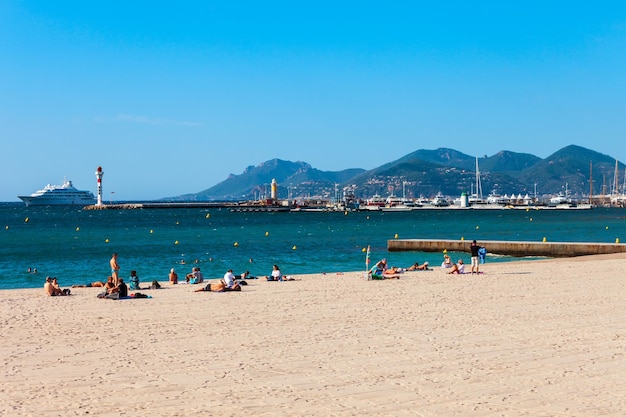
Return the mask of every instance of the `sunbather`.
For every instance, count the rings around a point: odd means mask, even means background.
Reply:
[[[449,270],[448,274],[464,274],[464,268],[465,266],[462,259],[459,259],[457,263],[458,264],[453,264],[450,271]]]
[[[421,266],[417,261],[416,263],[405,269],[408,271],[427,270],[428,270],[428,266],[429,264],[428,262],[424,262]]]

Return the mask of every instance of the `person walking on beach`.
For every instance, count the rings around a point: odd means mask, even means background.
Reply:
[[[471,258],[471,273],[474,274],[474,271],[477,275],[479,272],[479,252],[480,246],[478,246],[476,240],[473,240],[471,246],[470,244]]]
[[[119,283],[119,271],[120,267],[117,261],[118,254],[117,253],[113,253],[110,261],[111,273],[112,278],[113,276],[113,281],[116,287]]]

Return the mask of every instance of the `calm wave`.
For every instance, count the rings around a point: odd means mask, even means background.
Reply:
[[[575,211],[533,210],[421,210],[409,212],[342,212],[296,213],[231,212],[225,209],[174,209],[86,211],[73,207],[27,207],[14,203],[0,205],[0,289],[42,287],[45,275],[57,276],[62,286],[106,279],[110,272],[108,263],[113,251],[118,253],[122,277],[128,277],[131,269],[136,269],[141,281],[166,280],[170,268],[174,267],[180,275],[187,274],[196,261],[206,277],[220,277],[230,267],[238,273],[248,270],[255,276],[269,275],[272,264],[279,264],[284,274],[329,273],[366,269],[363,248],[371,245],[372,261],[386,257],[391,265],[406,267],[417,261],[438,265],[441,261],[440,253],[387,253],[387,240],[397,238],[418,238],[495,240],[566,241],[613,242],[626,239],[624,228],[626,209],[599,209]],[[487,262],[510,261],[511,257],[489,257]],[[37,275],[26,271],[29,267],[38,269]],[[452,254],[453,257],[468,257],[467,254]]]

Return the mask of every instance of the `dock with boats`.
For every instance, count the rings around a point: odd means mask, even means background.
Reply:
[[[626,253],[626,244],[621,244],[617,239],[615,243],[587,242],[550,242],[544,241],[540,242],[522,241],[501,241],[490,240],[478,242],[480,246],[485,247],[489,253],[517,257],[569,257],[605,254]],[[425,252],[441,252],[445,251],[462,252],[470,252],[471,241],[467,240],[416,239],[388,239],[387,248],[391,252],[408,251]]]

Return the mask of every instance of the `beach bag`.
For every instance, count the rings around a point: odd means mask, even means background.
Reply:
[[[161,286],[157,280],[153,280],[151,285],[151,289],[160,289],[161,287]]]

